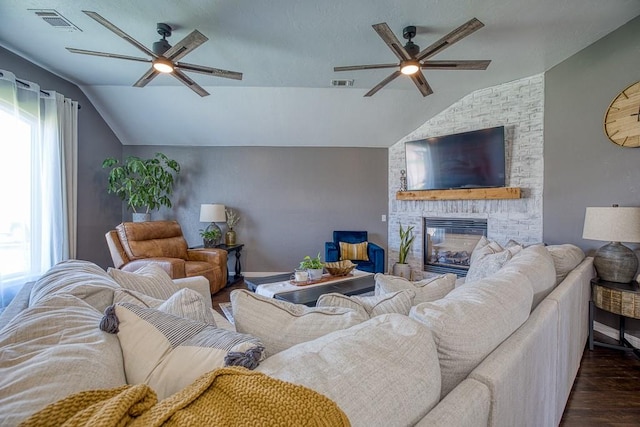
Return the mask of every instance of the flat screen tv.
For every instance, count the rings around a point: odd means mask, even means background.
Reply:
[[[455,189],[466,188],[505,187],[505,149],[504,126],[430,138],[405,143],[407,182],[407,190]]]

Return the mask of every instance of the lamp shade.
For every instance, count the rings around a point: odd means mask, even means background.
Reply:
[[[225,205],[221,204],[201,204],[200,215],[200,222],[226,222]]]
[[[625,242],[640,243],[640,207],[587,207],[585,217],[583,232],[583,238],[594,240],[616,242]]]

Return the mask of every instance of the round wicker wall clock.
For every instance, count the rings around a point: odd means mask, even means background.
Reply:
[[[614,143],[620,146],[633,148],[640,147],[640,82],[636,82],[619,93],[613,100],[607,110],[604,117],[604,131],[608,138]]]

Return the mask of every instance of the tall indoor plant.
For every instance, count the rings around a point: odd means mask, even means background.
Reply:
[[[401,223],[399,232],[400,240],[398,262],[393,267],[393,271],[394,275],[410,279],[411,273],[410,265],[406,263],[407,256],[415,237],[413,233],[414,226],[410,226],[405,230]]]
[[[102,168],[110,168],[107,189],[108,193],[114,193],[127,203],[127,207],[134,212],[134,220],[148,220],[150,212],[158,209],[162,206],[168,207],[172,206],[170,198],[173,192],[173,186],[176,178],[180,171],[180,166],[178,162],[169,158],[162,153],[156,153],[154,157],[145,160],[135,156],[129,156],[121,162],[115,158],[106,158],[102,164]],[[142,214],[145,219],[140,219],[138,214]]]

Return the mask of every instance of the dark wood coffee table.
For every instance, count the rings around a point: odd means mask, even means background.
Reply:
[[[330,282],[313,286],[301,286],[296,290],[275,294],[274,298],[298,304],[303,304],[309,306],[314,306],[321,295],[328,293],[338,293],[349,296],[354,295],[361,294],[373,291],[375,287],[374,275],[354,277],[351,279],[338,282]],[[279,282],[289,280],[291,273],[255,278],[245,278],[245,282],[249,290],[255,292],[258,285]]]

